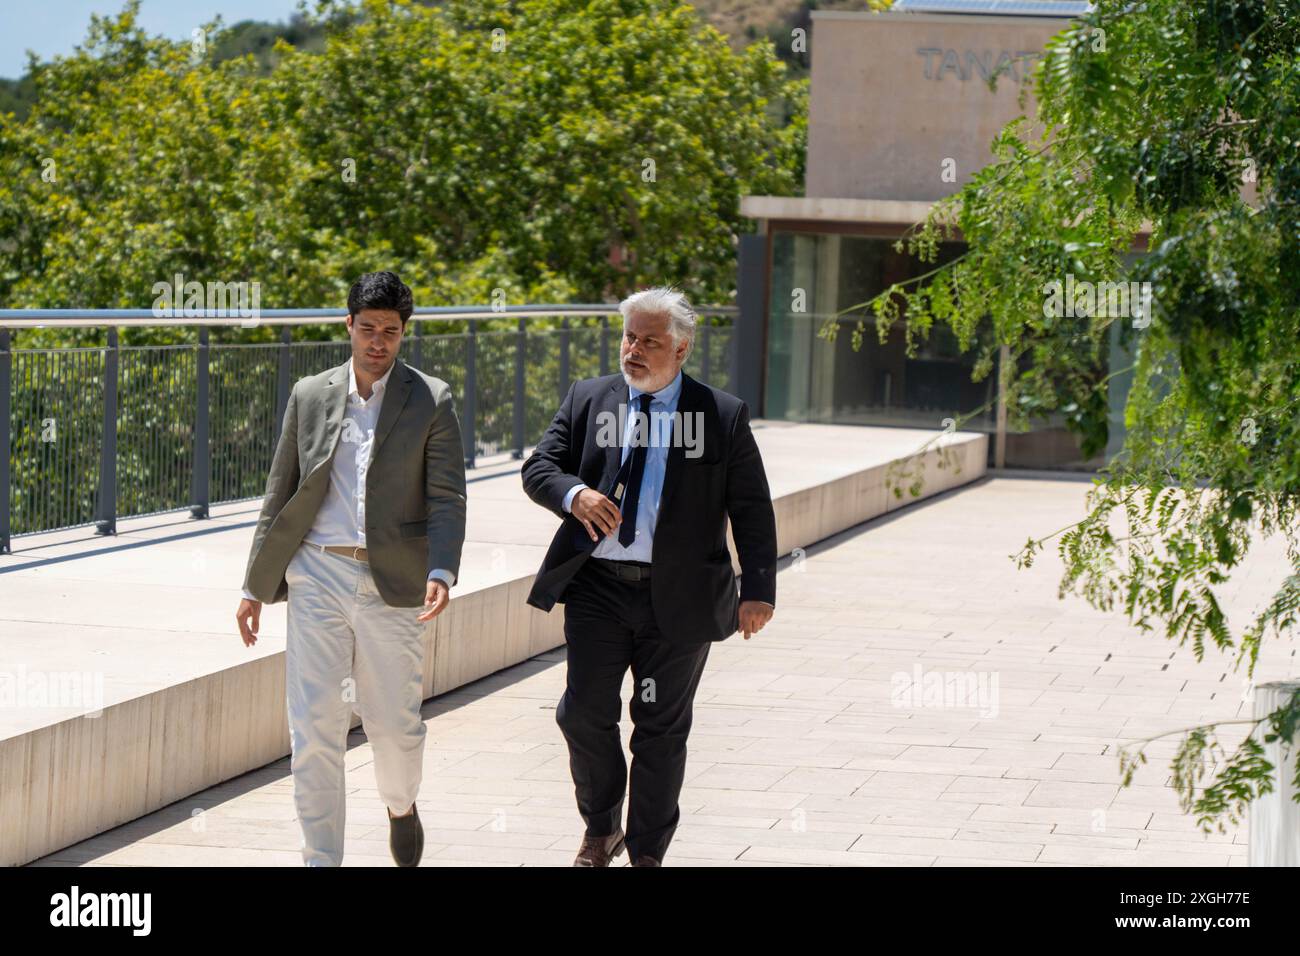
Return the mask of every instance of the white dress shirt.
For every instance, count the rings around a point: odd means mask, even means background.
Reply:
[[[351,358],[348,359],[349,391],[337,449],[332,460],[329,487],[312,526],[303,541],[321,546],[366,547],[365,522],[366,476],[373,448],[375,433],[387,384],[396,362],[375,382],[369,399],[361,398]],[[428,574],[429,581],[437,577],[450,589],[454,578],[447,569],[435,569]],[[258,600],[245,589],[244,598]]]

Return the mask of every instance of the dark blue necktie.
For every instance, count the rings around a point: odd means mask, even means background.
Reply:
[[[649,436],[649,408],[652,398],[650,393],[642,393],[638,399],[641,413],[646,416],[646,430],[641,433],[644,441],[634,443],[629,455],[630,471],[620,505],[623,517],[618,536],[619,543],[626,548],[632,544],[636,535],[636,519],[640,492],[645,466]],[[632,435],[635,436],[639,431],[634,425]]]

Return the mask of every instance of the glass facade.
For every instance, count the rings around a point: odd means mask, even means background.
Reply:
[[[960,424],[961,430],[995,432],[997,366],[979,382],[971,381],[975,349],[962,354],[951,331],[937,323],[914,357],[907,357],[901,322],[897,322],[882,346],[872,314],[856,308],[892,284],[918,276],[961,254],[962,243],[943,243],[937,263],[926,263],[893,249],[894,236],[777,230],[773,231],[768,314],[764,414],[767,418],[807,422],[943,429],[943,419],[982,410]],[[1037,422],[1031,432],[1007,435],[1006,463],[1008,467],[1092,470],[1104,463],[1104,455],[1084,461],[1076,438],[1057,416]],[[860,350],[852,347],[852,333],[860,318],[865,321]],[[828,321],[834,321],[839,330],[833,342],[819,334]],[[1112,411],[1112,433],[1121,416]],[[1119,436],[1111,434],[1112,451]],[[994,446],[990,439],[990,464]]]

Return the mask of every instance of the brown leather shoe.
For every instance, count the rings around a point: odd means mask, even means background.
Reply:
[[[572,866],[578,867],[609,867],[610,859],[623,853],[625,848],[623,830],[619,828],[610,836],[585,836]]]
[[[660,861],[653,857],[647,855],[643,855],[632,861],[631,866],[638,867],[661,867]]]

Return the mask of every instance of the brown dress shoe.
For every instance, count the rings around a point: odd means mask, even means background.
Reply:
[[[648,855],[642,855],[634,860],[630,865],[634,867],[661,867],[660,861]]]
[[[585,836],[572,866],[578,867],[609,867],[610,859],[623,853],[625,847],[623,830],[619,828],[610,836]]]

